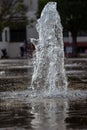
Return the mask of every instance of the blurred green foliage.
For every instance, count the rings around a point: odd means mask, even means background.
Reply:
[[[26,25],[28,21],[26,16],[27,8],[24,3],[24,0],[0,0],[0,31],[2,31],[4,27],[9,26],[13,27],[12,26],[16,27],[18,24],[18,26],[22,25]]]

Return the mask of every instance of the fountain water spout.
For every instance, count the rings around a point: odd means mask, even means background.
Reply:
[[[57,89],[60,91],[66,90],[67,88],[67,80],[65,72],[64,63],[64,47],[63,40],[62,27],[59,14],[56,9],[56,2],[49,2],[44,8],[41,14],[41,15],[40,19],[38,19],[36,27],[39,34],[39,38],[36,47],[36,59],[34,63],[34,70],[31,83],[32,88],[38,90],[47,89],[51,91]]]

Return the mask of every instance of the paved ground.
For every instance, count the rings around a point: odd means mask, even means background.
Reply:
[[[26,89],[26,88],[29,84],[31,80],[33,68],[33,59],[2,59],[4,60],[0,60],[0,91],[15,90]],[[87,88],[87,62],[87,58],[69,58],[65,59],[65,65],[67,77],[68,77],[69,87],[78,88],[83,88],[81,89]]]

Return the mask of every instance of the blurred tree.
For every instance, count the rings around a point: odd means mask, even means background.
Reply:
[[[39,0],[38,3],[38,11],[37,13],[39,17],[40,15],[40,14],[45,4],[50,1],[53,1],[58,3],[57,6],[59,12],[61,17],[61,21],[63,26],[65,30],[70,31],[72,36],[73,41],[72,42],[73,53],[73,57],[75,57],[77,53],[76,45],[77,41],[77,35],[79,31],[87,31],[87,0]]]
[[[24,0],[0,0],[0,30],[1,32],[3,28],[7,26],[11,26],[22,25],[20,24],[24,25],[27,24],[28,21],[26,16],[27,8],[24,4]]]

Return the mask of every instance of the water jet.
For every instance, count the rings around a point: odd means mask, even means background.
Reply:
[[[57,89],[59,91],[66,91],[67,89],[67,80],[65,72],[64,63],[64,50],[63,35],[62,33],[63,29],[62,27],[59,13],[57,11],[56,6],[56,2],[49,2],[44,8],[41,14],[41,16],[37,21],[36,28],[39,34],[39,37],[38,41],[36,45],[36,58],[34,64],[34,70],[31,83],[32,89],[37,90],[49,90],[49,92],[54,91]],[[32,40],[34,43],[35,41],[34,39],[34,41]]]

